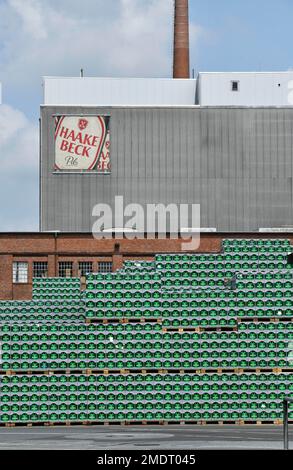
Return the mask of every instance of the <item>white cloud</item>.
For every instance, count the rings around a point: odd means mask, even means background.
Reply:
[[[171,76],[172,66],[173,0],[0,0],[0,79],[3,83],[3,97],[5,102],[11,105],[0,105],[0,196],[6,195],[5,208],[0,205],[0,230],[3,229],[4,211],[6,219],[16,213],[15,202],[23,193],[25,202],[29,201],[19,213],[17,225],[21,219],[24,226],[31,226],[31,217],[36,217],[37,208],[38,134],[38,124],[36,120],[32,122],[27,116],[39,116],[41,77],[45,75],[78,75],[82,66],[86,75],[103,76]],[[194,42],[202,32],[196,25],[191,25],[191,38]],[[12,219],[8,226],[14,226]]]
[[[84,67],[86,73],[93,75],[169,76],[171,72],[172,30],[173,20],[172,0],[107,0],[109,1],[93,0],[71,0],[70,7],[68,0],[9,0],[0,12],[0,41],[3,45],[0,51],[1,78],[12,86],[35,87],[40,83],[41,75],[78,75],[80,67]]]
[[[15,132],[25,127],[27,123],[27,119],[23,113],[17,110],[13,110],[10,106],[4,106],[4,105],[0,107],[0,148],[4,146],[13,136]]]
[[[13,178],[13,173],[21,173],[25,171],[32,171],[38,169],[38,127],[34,124],[30,122],[22,112],[7,105],[0,105],[0,165],[2,177],[6,171],[8,178]]]
[[[38,130],[38,126],[29,120],[22,111],[7,105],[0,105],[0,218],[0,231],[34,231],[38,230]]]
[[[82,67],[86,75],[95,76],[107,76],[170,77],[172,72],[173,0],[9,0],[5,0],[0,6],[0,78],[11,94],[13,89],[23,90],[26,95],[36,95],[40,101],[41,76],[77,76]],[[201,28],[192,23],[190,29],[192,43],[196,44],[199,36],[203,33]]]
[[[22,21],[22,25],[25,32],[29,33],[34,39],[43,39],[47,37],[44,18],[41,11],[41,7],[40,3],[35,0],[9,0],[10,5],[20,17]]]

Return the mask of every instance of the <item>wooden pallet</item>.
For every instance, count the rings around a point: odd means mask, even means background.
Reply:
[[[129,324],[134,323],[132,324],[140,323],[144,324],[145,323],[152,323],[156,324],[157,323],[161,324],[164,320],[162,318],[154,317],[138,317],[140,318],[132,317],[125,317],[119,318],[115,317],[111,318],[96,318],[92,317],[94,318],[86,318],[86,323],[89,324],[103,324],[105,325],[114,323],[121,324]]]
[[[283,425],[283,421],[279,419],[275,420],[270,420],[266,421],[258,420],[239,420],[239,425],[243,426],[248,425],[254,425],[258,426],[267,425],[279,425],[277,426]],[[293,421],[289,421],[290,425],[292,422]]]
[[[239,327],[235,326],[200,326],[198,327],[163,327],[162,330],[163,333],[172,332],[184,333],[187,332],[197,333],[212,332],[229,332],[233,331],[237,332]]]
[[[237,319],[236,319],[238,323],[248,323],[252,322],[257,323],[272,323],[287,322],[291,322],[293,321],[293,317],[291,316],[287,316],[281,317],[277,316],[271,317],[265,317],[257,316],[259,317],[252,316],[254,317],[237,317]]]
[[[282,373],[293,373],[293,367],[289,367],[287,368],[201,368],[196,369],[190,368],[180,368],[158,369],[155,368],[151,369],[142,368],[136,369],[65,369],[45,370],[41,369],[31,370],[0,370],[0,375],[12,376],[19,375],[76,375],[80,374],[87,375],[104,375],[115,374],[119,375],[138,374],[194,374],[198,375],[211,374],[216,374],[220,375],[224,373],[229,374],[234,374],[253,373],[257,374],[266,373],[272,373],[278,375]]]
[[[61,426],[65,427],[82,426],[118,426],[149,426],[153,425],[158,426],[171,426],[175,425],[186,426],[206,426],[210,425],[219,426],[226,426],[230,425],[237,426],[265,426],[269,425],[280,426],[283,424],[283,420],[269,420],[265,421],[259,420],[207,420],[189,420],[187,421],[183,420],[179,421],[167,420],[161,420],[157,421],[153,420],[145,420],[141,421],[102,421],[104,422],[96,421],[71,421],[49,422],[29,422],[25,423],[21,422],[5,423],[0,423],[0,427],[12,428],[19,427],[57,427]],[[289,420],[289,424],[293,425],[293,420]]]

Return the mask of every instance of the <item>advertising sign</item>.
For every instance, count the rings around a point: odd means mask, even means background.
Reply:
[[[109,126],[110,122],[110,118],[105,116],[89,116],[59,116],[55,118],[55,171],[81,171],[88,172],[93,171],[102,173],[109,172],[111,168],[110,157],[110,131]]]

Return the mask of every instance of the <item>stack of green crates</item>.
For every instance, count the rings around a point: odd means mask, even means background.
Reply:
[[[285,395],[293,397],[293,378],[292,267],[287,262],[287,256],[292,250],[289,240],[277,239],[228,239],[223,241],[223,251],[218,254],[158,254],[153,262],[129,261],[115,274],[88,274],[86,291],[80,292],[80,279],[35,279],[33,289],[33,300],[29,302],[0,302],[0,339],[2,349],[0,383],[0,423],[50,422],[157,421],[179,422],[222,421],[270,422],[282,419],[282,400]]]
[[[27,323],[13,324],[2,324],[2,369],[18,371],[25,370],[75,370],[92,369],[96,370],[113,369],[183,369],[254,368],[286,368],[288,364],[288,348],[293,339],[293,322],[269,323],[244,323],[239,325],[238,331],[163,331],[160,323],[150,324],[146,323],[110,324],[106,326],[102,324],[67,323],[57,324],[52,323],[32,324]]]
[[[40,322],[45,321],[85,321],[85,312],[84,303],[81,298],[80,287],[80,279],[57,278],[57,279],[42,278],[34,280],[33,289],[33,301],[10,301],[0,302],[0,322],[25,322],[36,321]]]
[[[6,376],[2,378],[0,387],[1,397],[1,419],[2,423],[15,422],[114,421],[157,421],[162,420],[171,421],[234,421],[238,420],[253,421],[269,421],[282,419],[282,400],[286,392],[293,393],[293,373],[274,374],[270,373],[249,373],[237,374],[233,373],[215,374],[163,374],[149,373],[151,374],[67,375],[26,375]],[[291,410],[289,418],[293,419],[293,414]]]

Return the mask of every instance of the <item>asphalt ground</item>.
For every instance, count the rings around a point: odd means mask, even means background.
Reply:
[[[227,450],[260,449],[283,449],[283,426],[264,425],[220,426],[209,425],[203,426],[180,425],[150,426],[114,426],[31,427],[0,428],[0,450],[140,450],[174,450],[178,449],[189,450],[211,449],[218,450],[223,449]],[[293,426],[290,426],[290,437],[291,449],[293,449]]]

